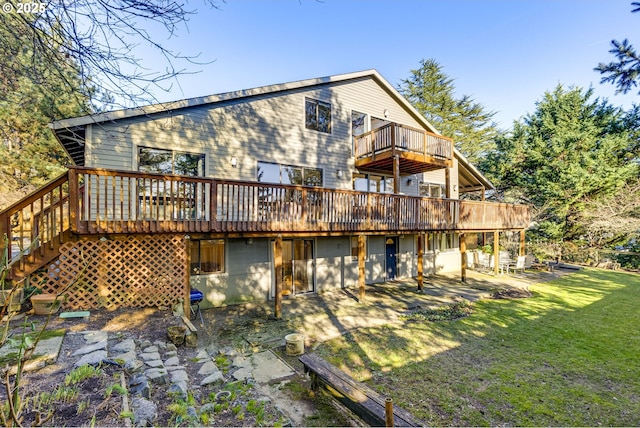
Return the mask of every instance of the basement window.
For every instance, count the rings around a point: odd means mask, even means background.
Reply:
[[[212,240],[190,240],[190,263],[191,273],[195,275],[213,273],[221,273],[225,272],[225,243],[224,239],[216,239]]]

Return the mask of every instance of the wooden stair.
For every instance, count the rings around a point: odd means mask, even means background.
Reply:
[[[6,279],[12,281],[17,281],[21,280],[58,257],[60,247],[64,242],[73,239],[70,227],[70,216],[68,190],[69,173],[66,172],[29,195],[0,212],[0,249],[3,256],[3,262],[7,260],[11,266]]]

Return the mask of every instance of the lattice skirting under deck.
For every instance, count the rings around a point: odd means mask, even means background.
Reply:
[[[31,284],[40,287],[46,293],[59,293],[62,289],[65,296],[62,307],[66,310],[83,310],[100,308],[113,309],[124,307],[168,307],[188,295],[188,242],[183,235],[141,235],[110,239],[105,241],[96,241],[82,240],[63,244],[58,259],[47,268],[31,275]]]

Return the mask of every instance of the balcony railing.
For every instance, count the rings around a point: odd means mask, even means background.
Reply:
[[[390,123],[358,136],[354,137],[356,165],[360,168],[367,167],[382,170],[388,169],[392,158],[396,156],[400,157],[401,169],[405,167],[403,173],[411,173],[422,172],[432,169],[450,166],[453,159],[453,141],[449,138],[422,130],[395,123]]]

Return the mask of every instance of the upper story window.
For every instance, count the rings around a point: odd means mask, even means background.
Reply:
[[[323,174],[322,169],[278,164],[265,162],[258,162],[257,180],[261,182],[284,184],[312,186],[320,187],[323,183]]]
[[[205,154],[196,154],[171,150],[158,149],[145,147],[139,147],[138,152],[138,167],[139,171],[143,172],[184,175],[189,176],[204,176],[204,164]]]
[[[326,102],[319,101],[314,99],[306,98],[305,101],[305,126],[307,129],[311,129],[327,133],[331,133],[331,104]]]

